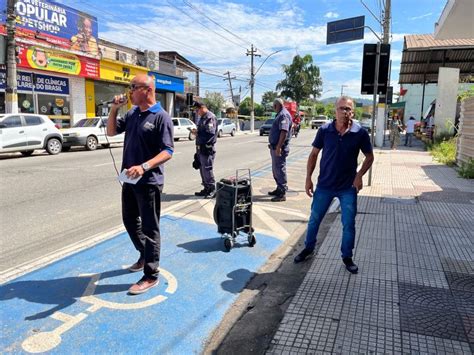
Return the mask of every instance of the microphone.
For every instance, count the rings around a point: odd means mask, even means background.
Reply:
[[[118,103],[123,103],[127,101],[127,95],[125,94],[121,94],[120,96],[119,94],[119,99]],[[105,101],[103,101],[99,104],[97,105],[107,105],[115,103],[115,96],[113,99]]]

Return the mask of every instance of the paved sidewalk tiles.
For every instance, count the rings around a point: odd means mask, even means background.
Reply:
[[[269,354],[319,354],[378,353],[431,354],[438,353],[471,354],[474,350],[474,181],[460,179],[453,169],[432,162],[428,153],[414,149],[397,151],[377,150],[373,174],[373,185],[363,189],[359,197],[356,224],[357,239],[354,258],[359,267],[358,275],[349,275],[340,259],[340,248],[342,229],[339,217],[335,219],[317,255],[310,259],[311,267],[288,308],[268,351]]]

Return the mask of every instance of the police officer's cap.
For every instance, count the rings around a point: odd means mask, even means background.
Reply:
[[[194,107],[192,108],[198,109],[206,106],[203,102],[195,101],[194,101],[192,106]]]
[[[274,105],[277,104],[281,106],[282,107],[284,106],[284,102],[283,99],[279,98],[276,98],[273,103]]]

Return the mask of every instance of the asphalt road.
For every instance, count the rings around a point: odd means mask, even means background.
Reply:
[[[101,149],[92,152],[74,149],[52,157],[38,150],[32,157],[23,157],[18,154],[0,155],[0,214],[1,242],[0,272],[35,259],[79,241],[112,229],[121,226],[120,203],[120,186],[117,180],[109,149]],[[254,170],[271,164],[267,146],[267,137],[245,134],[234,137],[224,136],[218,140],[215,168],[216,179],[234,176],[236,168],[249,168]],[[199,172],[190,167],[194,151],[194,142],[183,140],[175,143],[175,153],[173,159],[166,164],[164,196],[163,208],[188,198],[196,191],[201,190]],[[302,131],[299,137],[292,141],[291,154],[309,151],[315,131],[309,129]],[[120,145],[110,149],[120,169],[122,149]]]

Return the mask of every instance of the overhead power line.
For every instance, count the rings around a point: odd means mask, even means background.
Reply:
[[[247,49],[243,45],[231,40],[228,38],[215,31],[209,27],[201,21],[190,15],[185,11],[172,3],[170,0],[167,0],[168,4],[176,9],[190,18],[195,22],[199,23],[199,24],[207,29],[225,40],[242,48]]]
[[[183,0],[184,5],[185,4],[194,10],[199,13],[210,21],[212,22],[221,28],[225,31],[230,34],[236,38],[240,40],[247,45],[251,43],[231,31],[226,28],[211,18],[204,12],[189,2],[190,1]]]

